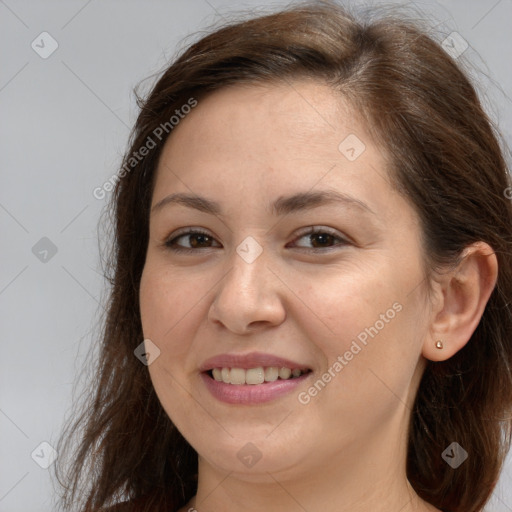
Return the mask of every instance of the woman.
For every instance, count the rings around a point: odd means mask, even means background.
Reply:
[[[474,89],[453,59],[415,24],[391,17],[364,24],[333,3],[306,4],[221,28],[189,47],[164,73],[142,104],[114,194],[115,234],[111,296],[95,386],[90,402],[70,432],[85,428],[69,474],[60,477],[66,487],[62,502],[65,510],[98,511],[125,500],[111,511],[305,510],[310,511],[479,511],[490,498],[510,444],[512,293],[512,207],[506,196],[511,184],[494,127],[482,109]]]

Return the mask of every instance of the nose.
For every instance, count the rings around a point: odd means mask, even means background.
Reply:
[[[285,287],[276,275],[276,271],[271,268],[272,264],[266,256],[265,250],[253,261],[245,259],[235,250],[228,264],[228,270],[218,284],[208,315],[208,320],[216,324],[220,324],[234,333],[241,335],[250,333],[256,330],[276,326],[282,323],[286,317],[286,312],[281,294]]]

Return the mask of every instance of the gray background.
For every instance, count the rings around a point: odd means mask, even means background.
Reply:
[[[55,444],[73,396],[73,383],[95,338],[104,296],[96,228],[106,201],[94,198],[93,191],[116,173],[136,111],[132,89],[139,81],[162,68],[183,38],[228,15],[231,10],[283,4],[284,2],[202,0],[172,1],[130,1],[96,0],[68,2],[0,0],[0,35],[3,63],[0,67],[0,157],[1,161],[0,222],[2,237],[0,256],[0,301],[2,357],[0,363],[0,512],[52,511],[52,485],[49,471],[39,466],[50,461],[51,449],[40,442]],[[424,13],[433,13],[440,24],[437,29],[446,36],[455,29],[470,45],[461,58],[471,60],[486,104],[510,145],[512,129],[511,0],[439,0],[408,2]],[[512,511],[512,465],[510,457],[488,511],[501,512]],[[30,45],[45,30],[58,42],[58,49],[44,60]],[[46,38],[45,52],[51,47]]]

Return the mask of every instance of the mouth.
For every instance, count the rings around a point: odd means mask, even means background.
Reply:
[[[310,368],[297,368],[270,366],[266,367],[260,366],[255,368],[217,367],[205,372],[208,376],[218,382],[234,385],[257,385],[274,382],[280,380],[293,380],[311,372]]]
[[[214,357],[204,362],[199,369],[202,382],[214,398],[225,403],[243,405],[254,405],[272,401],[278,398],[291,393],[309,379],[313,373],[313,369],[304,364],[268,354],[260,353],[251,353],[249,354],[225,354]]]

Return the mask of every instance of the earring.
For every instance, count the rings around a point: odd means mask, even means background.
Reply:
[[[435,344],[436,348],[441,349],[443,348],[443,342],[441,340],[437,340]]]

